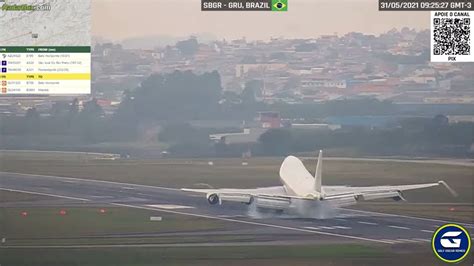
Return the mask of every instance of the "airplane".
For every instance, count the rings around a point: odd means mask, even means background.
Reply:
[[[291,210],[306,217],[309,209],[322,205],[337,208],[353,205],[362,201],[390,198],[397,201],[405,200],[402,194],[403,191],[420,189],[442,185],[454,196],[458,195],[445,181],[439,181],[435,183],[414,184],[410,185],[376,186],[355,187],[349,186],[322,186],[322,152],[320,149],[314,178],[306,168],[301,160],[294,156],[290,156],[286,157],[281,165],[279,173],[282,186],[267,187],[263,187],[252,189],[198,189],[182,188],[181,191],[204,193],[209,204],[214,205],[218,204],[221,205],[225,202],[238,202],[253,205],[260,209],[267,209],[279,211]],[[320,205],[310,204],[315,203]]]

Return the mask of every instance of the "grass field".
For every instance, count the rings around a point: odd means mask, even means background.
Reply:
[[[389,261],[395,257],[383,249],[358,245],[329,245],[325,246],[291,246],[231,247],[211,247],[175,248],[136,248],[118,249],[95,249],[91,250],[79,249],[66,250],[62,249],[56,250],[30,250],[26,252],[30,256],[25,256],[25,250],[6,250],[0,249],[0,258],[5,265],[59,265],[161,265],[317,265],[349,265],[366,265],[374,261]],[[335,257],[339,257],[336,262]],[[397,265],[388,263],[387,265]]]
[[[436,261],[427,248],[417,247],[408,254],[404,250],[394,250],[387,247],[358,244],[331,244],[323,245],[241,246],[237,244],[233,246],[189,247],[126,247],[122,248],[100,247],[78,248],[39,248],[5,249],[0,244],[0,265],[36,265],[60,266],[67,265],[143,265],[303,265],[325,265],[329,266],[350,265],[356,266],[369,265],[409,265],[413,263],[420,265],[437,265]],[[225,229],[225,225],[211,221],[199,221],[200,219],[163,215],[163,222],[148,222],[148,217],[157,213],[143,210],[116,208],[107,208],[107,214],[98,214],[98,208],[68,208],[68,215],[60,216],[57,208],[26,209],[28,214],[26,218],[19,214],[25,209],[10,208],[1,212],[0,221],[4,221],[2,228],[7,231],[7,245],[46,245],[131,244],[148,243],[146,244],[207,242],[251,241],[256,239],[245,239],[245,236],[202,237],[177,236],[171,237],[146,237],[96,238],[100,235],[138,233],[162,233],[175,231],[184,232],[192,225],[192,231]],[[18,196],[11,193],[9,199],[14,199]]]
[[[121,244],[126,243],[130,244],[143,243],[187,243],[223,240],[228,236],[210,236],[216,239],[207,239],[198,235],[172,235],[175,233],[219,231],[224,230],[232,225],[220,221],[186,216],[179,216],[167,213],[153,212],[145,210],[105,206],[83,207],[66,207],[59,207],[0,208],[0,236],[7,238],[8,245],[46,245],[63,244],[67,245],[82,244]],[[150,216],[160,216],[163,221],[150,221]],[[232,238],[232,240],[239,240],[239,236]],[[61,214],[60,211],[66,211],[66,214]]]

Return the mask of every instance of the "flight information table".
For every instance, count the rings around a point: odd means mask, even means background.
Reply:
[[[1,89],[1,94],[88,94],[91,90],[91,46],[46,46],[42,47],[38,46],[27,47],[15,46],[0,46],[0,51],[1,71],[0,75]]]

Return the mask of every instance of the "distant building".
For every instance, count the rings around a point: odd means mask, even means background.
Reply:
[[[333,130],[340,129],[341,127],[340,125],[332,124],[326,124],[316,123],[318,124],[312,123],[314,124],[291,124],[291,127],[295,129],[326,129]]]
[[[268,71],[274,71],[284,69],[287,67],[287,64],[283,64],[274,63],[270,64],[237,64],[235,67],[235,76],[237,77],[241,77],[248,73],[248,72],[255,71],[261,72]]]
[[[262,129],[263,128],[280,128],[281,126],[281,118],[279,112],[261,112],[260,111],[258,120],[260,121]]]
[[[209,139],[217,143],[234,144],[256,143],[261,135],[265,132],[267,131],[267,129],[259,128],[247,128],[242,131],[244,132],[235,133],[231,133],[213,134],[209,135]]]
[[[304,88],[337,88],[342,89],[347,88],[347,85],[345,80],[340,80],[320,79],[310,79],[306,80],[302,80],[300,85]]]

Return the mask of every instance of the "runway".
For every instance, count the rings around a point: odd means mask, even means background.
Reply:
[[[247,216],[248,206],[240,204],[225,204],[221,206],[210,206],[202,195],[191,194],[180,191],[179,189],[84,179],[0,172],[0,190],[28,193],[54,197],[61,200],[57,201],[47,199],[33,204],[40,206],[48,206],[56,204],[106,204],[123,207],[143,209],[180,215],[191,216],[224,221],[235,225],[235,234],[245,233],[249,235],[255,234],[268,243],[294,243],[298,242],[317,243],[361,242],[390,245],[399,244],[419,244],[429,246],[433,232],[438,227],[443,224],[456,221],[448,221],[354,210],[344,209],[339,212],[336,217],[329,219],[306,219],[287,217],[276,217],[261,219],[254,219]],[[472,237],[474,225],[462,223],[470,232]],[[21,206],[22,203],[7,204],[0,207]]]

